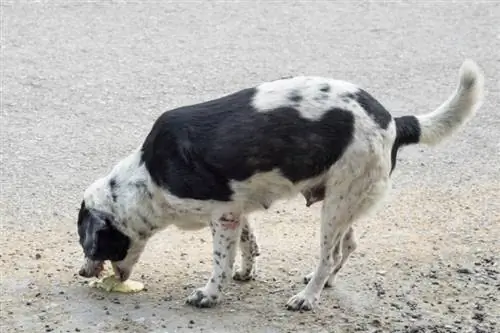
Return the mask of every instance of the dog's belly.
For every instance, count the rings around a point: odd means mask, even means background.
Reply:
[[[270,172],[258,173],[246,180],[239,182],[232,182],[231,187],[234,193],[233,200],[241,203],[247,212],[251,212],[257,210],[268,209],[271,205],[277,201],[290,199],[295,197],[303,191],[321,185],[321,176],[309,179],[299,183],[293,183],[285,177],[282,176],[279,171],[275,170]],[[315,199],[309,201],[320,201],[322,199]]]
[[[209,226],[209,217],[208,217],[204,215],[203,216],[199,215],[189,215],[191,216],[187,216],[174,220],[173,224],[180,229],[185,230],[197,230],[202,229]]]

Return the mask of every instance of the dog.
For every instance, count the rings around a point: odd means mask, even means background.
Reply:
[[[220,301],[229,278],[244,281],[252,279],[259,250],[255,235],[247,217],[252,212],[268,209],[275,201],[303,195],[307,205],[322,201],[320,247],[320,259],[314,271],[305,277],[306,287],[285,304],[289,310],[310,310],[317,306],[323,287],[332,285],[337,274],[357,246],[352,223],[373,209],[387,192],[399,149],[410,144],[435,145],[454,133],[474,115],[482,104],[484,80],[481,70],[473,60],[465,60],[460,67],[458,86],[451,96],[434,111],[426,114],[394,117],[368,92],[349,82],[327,78],[300,76],[271,81],[205,102],[177,108],[163,113],[155,122],[141,146],[114,166],[110,173],[95,181],[85,190],[77,222],[79,241],[84,253],[84,263],[78,274],[87,278],[100,275],[106,260],[110,260],[115,276],[123,281],[127,280],[151,236],[171,225],[188,230],[210,227],[213,240],[213,269],[206,285],[193,291],[187,298],[186,303],[198,307],[213,307]],[[232,274],[238,245],[241,252],[241,267]]]

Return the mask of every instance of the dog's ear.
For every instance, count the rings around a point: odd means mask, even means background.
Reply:
[[[80,243],[84,251],[86,257],[93,260],[101,260],[122,261],[126,256],[130,243],[130,239],[115,227],[113,221],[113,215],[94,210],[89,210],[84,207],[80,211],[78,223],[78,230],[80,238]]]
[[[99,241],[99,233],[103,232],[107,227],[105,220],[100,216],[91,210],[85,208],[84,204],[82,204],[82,208],[80,210],[78,220],[78,231],[81,245],[84,251],[85,256],[91,259],[97,259],[96,257],[98,253]]]

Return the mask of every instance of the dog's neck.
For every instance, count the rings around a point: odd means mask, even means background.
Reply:
[[[126,234],[130,237],[142,239],[147,238],[157,231],[162,229],[168,225],[168,214],[170,210],[161,199],[158,195],[156,187],[152,182],[146,169],[140,158],[140,151],[137,150],[116,164],[112,171],[107,175],[97,180],[85,191],[84,198],[87,206],[110,214],[114,217],[114,222],[117,228]]]
[[[141,151],[137,150],[118,163],[109,174],[93,183],[86,191],[84,197],[87,207],[102,211],[113,215],[116,228],[133,239],[145,240],[157,232],[172,224],[182,228],[196,229],[204,227],[210,218],[212,204],[208,202],[202,202],[195,200],[179,198],[171,194],[165,189],[160,188],[154,183],[141,159]]]

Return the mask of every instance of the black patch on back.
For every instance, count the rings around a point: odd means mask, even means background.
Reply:
[[[102,212],[86,208],[83,201],[78,216],[77,226],[79,237],[79,241],[84,251],[85,256],[92,260],[105,261],[103,260],[120,261],[126,257],[130,244],[130,238],[115,228],[112,221],[113,217],[109,214]]]
[[[394,169],[396,165],[397,153],[400,147],[406,145],[419,143],[421,132],[420,124],[415,116],[403,116],[395,118],[396,130],[396,138],[392,148],[391,157],[392,166],[391,169],[391,174]]]
[[[392,118],[390,113],[373,97],[367,92],[361,89],[356,93],[351,95],[346,97],[351,97],[358,102],[369,115],[378,125],[381,129],[387,129],[388,126]]]
[[[354,129],[354,117],[350,111],[334,108],[325,113],[321,119],[316,121],[304,119],[296,109],[289,107],[284,107],[260,113],[252,107],[251,102],[256,90],[249,88],[221,98],[198,104],[167,111],[158,118],[142,146],[142,160],[155,182],[178,197],[205,200],[229,201],[232,194],[229,184],[230,180],[243,181],[256,173],[279,169],[291,182],[298,182],[321,174],[337,161],[352,140]]]
[[[298,91],[292,91],[289,97],[287,98],[291,99],[289,100],[295,103],[299,103],[303,98],[299,93]]]

